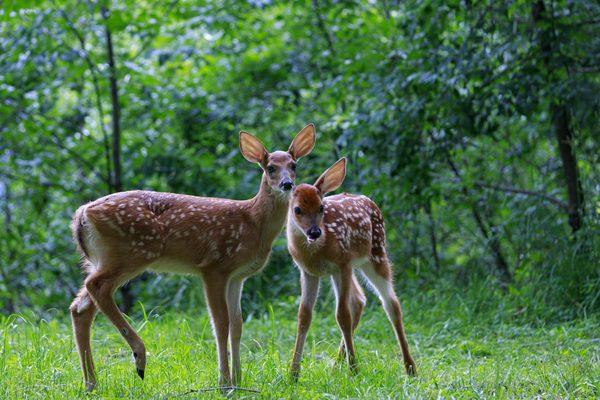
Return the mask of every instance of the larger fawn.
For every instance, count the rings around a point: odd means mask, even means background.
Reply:
[[[312,316],[312,311],[318,292],[320,277],[330,276],[337,302],[336,318],[343,335],[339,356],[347,355],[347,360],[352,371],[357,371],[353,339],[353,333],[359,322],[366,300],[365,296],[354,274],[354,269],[360,270],[378,294],[384,309],[394,329],[403,354],[405,369],[409,375],[416,374],[416,366],[410,354],[403,326],[401,307],[393,289],[391,265],[387,255],[384,223],[381,211],[373,201],[363,195],[342,194],[326,197],[324,195],[337,189],[343,182],[346,172],[346,159],[342,158],[322,174],[314,185],[301,184],[293,189],[287,226],[288,248],[301,273],[301,297],[298,315],[298,327],[291,369],[292,377],[298,378],[303,349]]]
[[[310,123],[297,134],[287,151],[268,152],[259,140],[246,132],[240,132],[240,149],[243,156],[250,162],[259,164],[263,171],[259,192],[252,199],[243,201],[147,191],[132,191],[112,194],[82,206],[76,211],[72,226],[73,235],[83,259],[83,265],[87,276],[81,289],[70,307],[74,333],[86,388],[92,391],[96,381],[90,345],[90,332],[92,323],[98,309],[105,314],[115,326],[131,348],[138,375],[143,379],[146,363],[146,350],[143,342],[118,309],[113,297],[114,292],[120,285],[147,270],[199,275],[203,281],[205,294],[213,325],[219,364],[219,385],[238,384],[241,377],[240,354],[240,341],[242,330],[242,318],[240,300],[243,283],[247,277],[257,273],[265,266],[274,240],[282,230],[286,220],[290,193],[294,183],[296,162],[311,152],[315,142],[315,127]],[[228,360],[228,336],[230,340],[232,370],[230,375]]]

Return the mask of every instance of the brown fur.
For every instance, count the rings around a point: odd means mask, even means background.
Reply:
[[[106,196],[83,207],[84,216],[77,219],[86,218],[88,227],[84,227],[80,221],[77,225],[77,237],[84,257],[103,264],[121,264],[120,260],[127,259],[126,265],[120,267],[133,271],[162,259],[166,259],[190,265],[189,273],[199,274],[203,269],[218,268],[225,273],[230,273],[239,263],[248,260],[259,249],[263,256],[270,251],[270,244],[279,231],[261,222],[271,215],[277,220],[285,219],[288,200],[275,198],[264,177],[259,195],[251,200],[239,201],[144,191],[124,192]],[[83,237],[92,234],[91,227],[99,233],[95,239],[102,248],[110,249],[110,253],[93,250]]]
[[[366,300],[353,270],[360,269],[378,293],[395,332],[403,354],[406,371],[410,374],[416,374],[416,367],[410,354],[403,326],[400,304],[393,290],[391,267],[386,250],[385,226],[381,211],[373,201],[364,196],[345,193],[333,196],[323,197],[328,191],[336,190],[341,184],[345,175],[345,159],[341,159],[325,172],[316,182],[314,186],[303,184],[297,186],[293,193],[287,227],[288,249],[302,273],[302,299],[298,316],[298,331],[292,364],[292,376],[298,377],[304,342],[311,319],[311,313],[320,276],[331,276],[336,290],[337,303],[336,318],[343,335],[339,355],[346,355],[352,372],[357,370],[352,335],[358,324]],[[317,226],[323,234],[315,241],[309,240],[309,232]]]
[[[89,256],[85,247],[84,240],[84,234],[83,230],[84,228],[84,224],[82,216],[85,207],[80,207],[76,212],[72,221],[71,228],[74,240],[77,245],[77,248],[80,254],[87,258]]]
[[[239,350],[242,326],[240,299],[243,282],[249,276],[259,272],[266,264],[273,242],[282,229],[286,219],[289,196],[279,190],[283,181],[295,179],[295,161],[311,151],[315,140],[314,125],[308,125],[296,136],[288,152],[280,151],[269,153],[258,139],[244,132],[240,132],[240,147],[245,158],[260,165],[264,171],[259,191],[254,198],[242,201],[146,191],[131,191],[112,194],[80,207],[75,214],[72,226],[74,239],[84,260],[83,264],[88,274],[83,287],[71,305],[73,328],[86,387],[89,391],[94,388],[96,381],[89,339],[92,322],[97,309],[106,315],[119,331],[132,350],[138,375],[143,378],[146,364],[146,349],[141,339],[119,311],[112,295],[119,286],[148,269],[199,275],[203,280],[208,307],[211,313],[219,362],[219,383],[223,385],[237,384],[241,378],[241,371]],[[231,339],[232,372],[229,371],[227,339]]]

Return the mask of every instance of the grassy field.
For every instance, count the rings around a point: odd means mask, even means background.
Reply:
[[[243,386],[259,392],[236,391],[234,398],[540,398],[598,398],[600,394],[600,334],[598,318],[593,316],[561,323],[525,322],[519,319],[519,311],[507,310],[501,303],[484,306],[467,301],[457,295],[445,302],[426,298],[405,299],[404,306],[407,331],[419,372],[417,378],[407,378],[403,370],[391,329],[381,309],[372,298],[356,333],[356,345],[360,370],[357,376],[350,376],[345,365],[336,364],[336,352],[340,337],[333,315],[332,298],[326,295],[311,327],[301,377],[297,384],[290,383],[287,372],[295,331],[295,310],[292,301],[272,304],[261,314],[247,316],[243,338]],[[95,325],[93,345],[99,384],[89,398],[181,399],[188,398],[223,398],[217,391],[194,392],[216,386],[216,356],[209,321],[203,309],[196,313],[152,312],[134,321],[145,341],[149,356],[145,382],[137,378],[128,348],[104,317],[99,317]],[[49,320],[39,320],[32,316],[15,315],[2,317],[0,328],[0,399],[73,399],[85,396],[69,323],[61,309]]]

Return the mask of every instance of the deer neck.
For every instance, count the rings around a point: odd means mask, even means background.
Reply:
[[[250,200],[250,211],[256,221],[259,231],[261,245],[270,248],[273,242],[277,236],[282,230],[286,220],[289,201],[289,194],[280,192],[275,190],[269,186],[266,176],[263,174],[259,191],[255,197]]]

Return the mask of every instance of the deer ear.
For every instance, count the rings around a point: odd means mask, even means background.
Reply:
[[[288,151],[294,160],[297,160],[305,156],[311,152],[314,146],[316,140],[316,136],[314,124],[310,123],[301,130],[296,136],[289,147]]]
[[[239,136],[239,142],[240,150],[242,154],[249,162],[261,164],[265,162],[268,156],[268,152],[262,143],[257,138],[250,134],[244,131],[240,131]]]
[[[339,188],[343,182],[345,177],[346,171],[346,158],[344,157],[339,160],[335,163],[322,174],[315,183],[314,185],[319,191],[323,196],[327,193],[335,190]]]

